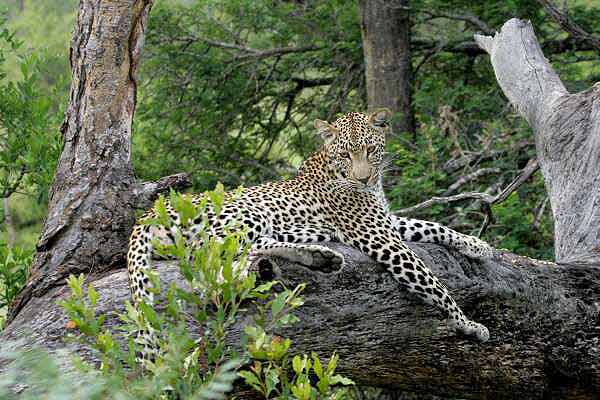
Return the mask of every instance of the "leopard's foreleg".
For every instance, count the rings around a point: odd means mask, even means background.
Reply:
[[[468,257],[475,259],[489,259],[493,257],[493,248],[487,243],[476,237],[460,233],[440,224],[433,222],[407,218],[390,215],[394,229],[398,232],[404,241],[431,243],[437,243],[455,249]]]
[[[306,227],[308,228],[293,228],[273,234],[274,238],[265,236],[258,238],[253,244],[251,251],[251,257],[281,257],[300,264],[310,269],[328,273],[336,271],[342,268],[344,261],[343,255],[336,251],[324,246],[312,243],[331,241],[334,237],[332,232],[315,228]]]
[[[390,220],[380,213],[382,219],[376,226],[360,221],[351,229],[343,229],[343,241],[358,248],[378,262],[385,265],[394,278],[410,291],[415,294],[428,304],[434,305],[448,315],[449,322],[451,327],[468,335],[474,335],[481,341],[489,340],[489,330],[482,324],[469,320],[452,297],[447,289],[417,255],[408,248],[402,241],[400,236],[394,229]]]

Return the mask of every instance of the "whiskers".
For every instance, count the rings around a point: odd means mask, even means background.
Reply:
[[[376,191],[376,186],[367,185],[357,182],[348,180],[348,179],[341,178],[341,179],[332,180],[327,183],[327,189],[330,191],[341,191],[339,190],[353,191],[369,193],[372,193]]]
[[[379,178],[383,178],[383,177],[387,172],[392,171],[397,169],[397,168],[394,164],[394,163],[398,158],[399,160],[399,156],[396,154],[385,153],[384,157],[382,161],[379,165],[376,172],[379,176]]]
[[[348,178],[339,178],[327,182],[327,189],[332,192],[342,190],[369,193],[378,193],[381,189],[381,183],[385,174],[390,171],[394,171],[398,169],[393,163],[398,159],[398,155],[386,153],[382,161],[372,170],[372,174],[369,180],[368,185]]]

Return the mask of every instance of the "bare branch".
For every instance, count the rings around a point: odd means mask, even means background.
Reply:
[[[545,54],[561,54],[570,51],[584,51],[597,50],[588,41],[575,37],[555,40],[549,40],[540,44],[541,47]],[[463,54],[470,56],[476,56],[486,54],[486,51],[481,48],[475,41],[466,40],[464,41],[456,41],[445,43],[439,51],[448,53]],[[415,39],[410,42],[413,50],[418,51],[428,51],[435,50],[440,44],[434,41],[421,39]]]
[[[486,193],[478,192],[470,192],[444,197],[433,197],[430,199],[414,206],[394,211],[393,214],[401,216],[408,215],[420,210],[425,209],[437,204],[445,204],[463,200],[472,199],[481,201],[489,206],[503,201],[513,192],[532,176],[532,175],[540,167],[535,159],[531,159],[526,166],[521,172],[502,192],[495,196]]]
[[[144,182],[138,185],[137,189],[134,192],[134,197],[136,201],[135,207],[140,208],[146,208],[150,207],[159,194],[163,193],[171,189],[180,190],[190,187],[192,183],[190,175],[186,173],[180,173],[178,174],[172,175],[161,178],[159,180],[150,182]]]
[[[561,26],[561,28],[573,36],[587,43],[598,52],[600,52],[600,37],[590,34],[578,25],[570,18],[566,9],[560,10],[551,0],[536,0],[539,4],[543,6],[545,10],[551,18]]]
[[[0,194],[0,198],[6,198],[11,196],[19,187],[25,175],[26,171],[26,167],[23,165],[20,169],[18,174],[13,183],[8,186],[4,188]]]
[[[254,48],[241,44],[224,42],[206,38],[194,36],[189,36],[181,40],[189,43],[197,41],[202,42],[212,47],[220,48],[230,50],[236,50],[242,53],[235,56],[236,60],[256,59],[260,59],[294,53],[301,53],[319,50],[322,48],[314,45],[309,45],[297,47],[279,47],[263,50]]]
[[[534,158],[529,160],[528,164],[526,166],[514,180],[499,194],[496,197],[492,203],[498,203],[503,201],[513,192],[529,179],[539,168],[539,163],[538,165],[537,159]]]
[[[489,160],[502,155],[508,152],[514,153],[530,147],[534,145],[533,141],[525,140],[521,140],[505,149],[497,150],[493,150],[485,149],[479,152],[468,153],[458,158],[454,158],[447,161],[443,164],[442,169],[448,173],[452,173],[466,166],[485,160]]]
[[[317,46],[311,45],[306,46],[298,47],[283,47],[257,51],[254,53],[236,57],[238,59],[244,59],[253,58],[260,59],[294,53],[301,53],[320,50],[322,48]]]
[[[401,216],[408,215],[420,210],[428,208],[434,205],[441,204],[445,204],[449,203],[468,199],[472,199],[481,200],[485,202],[492,202],[495,197],[489,194],[480,192],[468,192],[451,196],[443,197],[433,197],[428,200],[411,207],[406,208],[394,211],[393,214]]]
[[[463,176],[459,178],[456,182],[449,186],[447,190],[443,194],[443,196],[447,196],[451,194],[459,189],[466,184],[475,180],[482,176],[490,174],[496,174],[502,171],[498,168],[482,168]]]
[[[256,53],[259,51],[254,49],[238,44],[224,42],[205,38],[195,37],[190,37],[186,40],[190,42],[196,41],[200,41],[212,47],[237,50],[250,53]]]
[[[420,11],[430,16],[431,19],[440,18],[462,21],[466,22],[470,24],[478,29],[482,32],[488,34],[492,34],[493,30],[485,22],[474,15],[466,12],[460,13],[452,13],[441,11],[437,11],[433,12],[429,10],[422,10]]]

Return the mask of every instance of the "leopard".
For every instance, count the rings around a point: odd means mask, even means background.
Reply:
[[[296,175],[288,180],[273,181],[242,189],[236,196],[229,196],[218,215],[210,210],[186,224],[181,224],[180,217],[169,202],[165,199],[165,207],[174,227],[178,227],[186,240],[195,244],[203,217],[209,222],[210,232],[217,240],[225,237],[226,227],[235,221],[239,222],[247,232],[245,240],[250,247],[250,261],[266,257],[281,257],[313,269],[335,271],[344,266],[344,255],[322,243],[327,242],[339,242],[357,249],[382,265],[401,286],[426,303],[440,309],[447,317],[448,325],[456,331],[484,342],[490,338],[488,329],[482,324],[468,319],[446,287],[414,252],[407,246],[406,242],[436,243],[455,249],[468,257],[483,260],[493,258],[493,248],[486,242],[476,237],[461,233],[434,222],[402,217],[391,213],[383,189],[386,154],[385,150],[386,138],[390,133],[390,119],[392,115],[389,109],[378,109],[369,113],[351,112],[344,114],[331,123],[317,118],[314,123],[315,130],[322,140],[320,148],[302,163]],[[173,240],[174,230],[143,223],[143,220],[155,216],[155,210],[151,208],[134,228],[130,238],[127,259],[130,290],[134,303],[153,303],[152,283],[148,278],[156,240],[165,241]],[[204,194],[190,194],[193,203],[199,203]],[[151,347],[147,339],[145,347]]]

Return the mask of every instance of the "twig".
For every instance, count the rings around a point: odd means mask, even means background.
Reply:
[[[472,181],[477,179],[482,176],[490,174],[496,174],[502,171],[498,168],[481,168],[469,174],[463,176],[459,178],[456,182],[449,186],[447,190],[443,194],[443,196],[447,196],[453,193],[466,184]]]
[[[563,39],[549,40],[539,44],[546,55],[565,53],[569,51],[581,51],[598,50],[590,41],[577,37],[569,37]],[[468,56],[482,55],[487,53],[474,41],[465,40],[463,41],[454,41],[445,44],[439,51],[442,52],[457,54],[465,54]],[[425,50],[436,49],[439,43],[431,40],[419,39],[412,39],[411,46],[416,52]]]
[[[14,182],[10,185],[4,188],[0,194],[0,197],[5,198],[6,198],[12,195],[17,190],[20,185],[23,178],[26,172],[26,168],[23,164],[19,171],[19,173]]]
[[[479,162],[487,159],[491,159],[507,152],[516,152],[534,145],[533,142],[526,140],[522,140],[506,149],[489,151],[486,147],[483,151],[466,154],[463,157],[451,159],[445,162],[441,169],[448,173],[452,173],[472,163]]]
[[[3,198],[4,214],[4,222],[6,226],[7,236],[7,243],[10,248],[14,247],[16,240],[16,234],[12,216],[12,212],[10,207],[9,196]]]
[[[545,211],[547,205],[549,201],[549,197],[547,195],[541,202],[541,203],[537,208],[537,210],[533,221],[532,226],[534,230],[538,230],[541,222],[542,217]]]
[[[453,202],[469,199],[479,200],[482,201],[482,208],[485,214],[484,221],[478,235],[483,234],[493,219],[491,205],[502,202],[513,192],[525,182],[538,170],[539,166],[536,159],[531,159],[527,165],[513,181],[501,192],[494,196],[487,193],[477,192],[473,192],[463,193],[451,196],[443,197],[435,197],[411,207],[394,211],[393,214],[401,216],[408,215],[420,210],[430,207],[437,204],[447,204]]]
[[[255,49],[245,45],[235,43],[231,43],[195,36],[189,36],[181,40],[185,42],[192,42],[197,41],[202,42],[210,46],[230,50],[236,50],[243,53],[235,56],[235,60],[243,60],[253,58],[260,59],[294,53],[299,53],[320,50],[321,47],[310,45],[298,47],[279,47],[265,50]]]
[[[451,196],[441,197],[433,197],[428,200],[411,207],[406,208],[394,211],[393,214],[401,216],[408,215],[420,210],[428,208],[434,205],[441,204],[445,204],[449,203],[468,199],[472,199],[479,200],[489,203],[493,201],[496,197],[486,193],[478,192],[468,192]]]
[[[442,41],[440,41],[437,46],[428,50],[426,50],[425,54],[423,54],[422,58],[414,69],[413,74],[413,76],[417,76],[419,72],[423,65],[425,65],[427,61],[441,51],[442,51],[446,44]]]
[[[569,17],[566,9],[561,11],[551,0],[536,0],[539,4],[543,6],[548,15],[561,26],[563,30],[564,30],[573,36],[583,41],[593,47],[596,51],[600,52],[600,38],[589,33],[578,25]]]
[[[488,34],[494,34],[493,30],[483,21],[476,16],[472,14],[466,12],[459,14],[440,11],[433,12],[428,10],[421,10],[422,13],[429,15],[432,19],[437,18],[443,18],[453,20],[457,20],[466,22],[472,25],[478,29],[482,32]]]
[[[140,183],[134,191],[135,207],[140,208],[145,208],[149,207],[159,194],[171,189],[181,190],[190,187],[192,183],[191,180],[190,175],[186,173],[181,173],[172,175],[161,178],[156,181]]]

